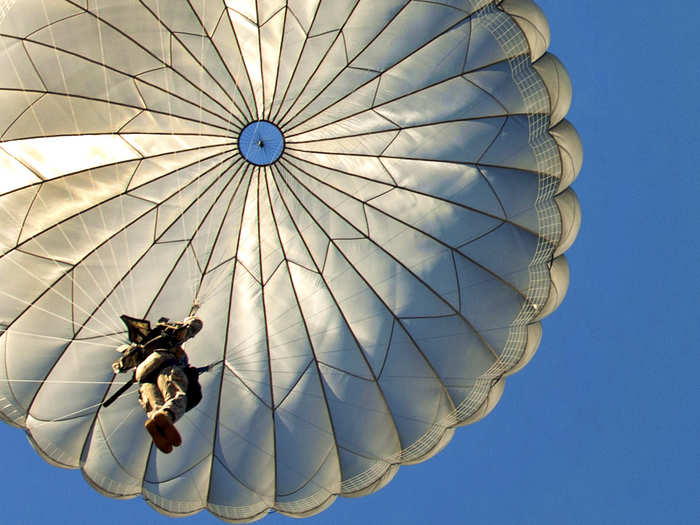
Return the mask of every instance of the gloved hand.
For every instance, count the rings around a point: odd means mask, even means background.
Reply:
[[[141,362],[144,349],[142,345],[134,343],[127,345],[121,345],[118,349],[122,354],[121,358],[112,364],[112,368],[115,373],[124,372],[131,368],[136,366]]]
[[[131,344],[123,344],[115,348],[116,351],[123,354],[124,353],[129,350],[133,343]]]

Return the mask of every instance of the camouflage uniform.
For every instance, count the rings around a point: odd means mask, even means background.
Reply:
[[[187,356],[180,343],[185,337],[177,332],[186,329],[175,325],[160,324],[154,330],[161,332],[143,345],[132,344],[124,348],[122,357],[113,366],[114,372],[123,372],[136,366],[135,377],[141,384],[139,391],[139,401],[149,419],[153,419],[158,413],[164,413],[174,424],[186,411],[188,379],[183,369],[188,366]]]
[[[152,420],[157,413],[164,412],[174,424],[185,413],[187,402],[186,394],[188,383],[188,379],[181,366],[171,365],[161,370],[154,381],[142,383],[139,390],[139,402],[146,412],[148,418]]]

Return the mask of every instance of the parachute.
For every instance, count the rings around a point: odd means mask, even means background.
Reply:
[[[542,319],[561,304],[570,274],[564,253],[579,232],[580,206],[570,186],[581,168],[582,150],[576,130],[564,118],[571,102],[571,82],[559,60],[546,52],[550,34],[543,13],[531,0],[332,0],[207,1],[203,0],[4,1],[0,17],[0,219],[0,417],[25,431],[32,445],[50,464],[80,469],[91,487],[113,498],[143,497],[162,514],[187,515],[204,509],[225,520],[255,521],[271,510],[298,517],[319,513],[338,496],[359,496],[379,490],[404,465],[426,461],[448,444],[456,428],[482,419],[499,400],[506,376],[524,367],[539,345]],[[125,382],[111,370],[115,347],[128,340],[119,315],[154,321],[162,316],[180,320],[196,311],[206,328],[186,346],[191,363],[211,370],[201,376],[203,400],[177,424],[184,444],[167,457],[153,449],[133,387],[107,408],[100,405]]]

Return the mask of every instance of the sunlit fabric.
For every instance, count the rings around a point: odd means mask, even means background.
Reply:
[[[142,496],[163,514],[182,515],[205,509],[226,520],[255,520],[272,509],[297,517],[318,513],[339,495],[354,496],[376,492],[394,476],[399,465],[424,461],[448,444],[457,426],[480,420],[498,402],[506,375],[526,365],[540,342],[540,319],[555,309],[565,295],[570,271],[562,253],[576,239],[581,211],[570,185],[582,166],[581,144],[573,127],[563,119],[571,101],[571,84],[561,62],[546,52],[550,35],[543,14],[530,0],[329,0],[141,0],[19,0],[1,4],[0,30],[0,417],[26,430],[31,443],[47,462],[80,470],[93,488],[115,498]],[[114,349],[127,340],[120,314],[156,321],[161,316],[179,320],[196,312],[205,329],[185,346],[194,366],[212,365],[201,377],[204,399],[177,424],[184,443],[169,456],[156,451],[146,432],[135,386],[106,409],[100,405],[129,378],[113,374]]]

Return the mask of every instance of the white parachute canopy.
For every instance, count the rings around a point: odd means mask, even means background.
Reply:
[[[550,37],[544,15],[531,1],[255,0],[20,0],[2,3],[0,31],[0,417],[25,430],[34,448],[52,464],[81,469],[91,486],[110,497],[143,497],[160,512],[177,516],[205,509],[226,520],[255,520],[272,509],[297,517],[319,512],[337,497],[369,494],[389,482],[399,465],[423,461],[446,445],[456,427],[482,418],[498,401],[506,375],[525,365],[540,342],[540,319],[559,305],[567,289],[568,267],[561,253],[573,243],[581,220],[578,199],[568,187],[581,169],[581,146],[574,128],[563,119],[571,100],[571,84],[559,60],[545,52]],[[100,404],[125,382],[110,367],[127,335],[119,316],[181,319],[196,309],[205,329],[186,346],[193,365],[213,365],[201,378],[204,400],[177,424],[185,443],[165,456],[151,445],[134,387],[107,409]]]

